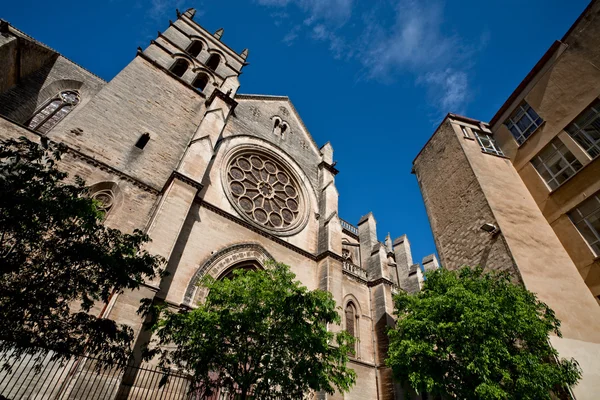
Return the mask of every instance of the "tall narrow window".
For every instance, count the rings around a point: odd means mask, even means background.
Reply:
[[[598,193],[583,202],[573,210],[568,213],[568,215],[581,234],[593,250],[596,256],[600,256],[600,193]]]
[[[546,182],[551,189],[555,189],[567,179],[576,173],[583,166],[557,136],[533,158],[531,162],[541,176]]]
[[[187,50],[188,53],[194,57],[197,57],[200,53],[202,49],[202,42],[198,41],[199,40],[195,40],[193,41],[192,41]]]
[[[505,124],[519,144],[521,144],[542,124],[543,120],[525,101],[517,107],[513,113],[505,122]]]
[[[592,158],[600,155],[600,99],[597,99],[585,110],[568,126],[565,129],[581,146]]]
[[[346,331],[353,337],[357,338],[356,319],[356,310],[352,302],[349,302],[346,307],[345,311],[346,327]],[[354,355],[356,352],[356,343],[353,349],[351,350]]]
[[[483,152],[502,156],[504,155],[501,149],[496,144],[494,139],[491,135],[478,130],[472,129],[472,130]]]
[[[189,64],[186,60],[180,58],[175,61],[171,67],[170,70],[173,74],[179,77],[181,77],[184,75],[188,68]]]
[[[27,124],[28,127],[42,133],[46,133],[71,112],[80,101],[79,94],[75,91],[63,91],[46,103],[42,108],[37,111]]]
[[[207,62],[206,61],[206,66],[212,70],[215,72],[219,65],[221,60],[219,55],[217,54],[212,54],[209,58]]]
[[[193,86],[197,89],[201,91],[204,91],[208,83],[209,79],[207,75],[203,73],[200,73],[195,79],[193,83]]]

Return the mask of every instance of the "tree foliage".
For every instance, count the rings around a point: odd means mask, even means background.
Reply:
[[[409,383],[415,389],[437,395],[463,399],[550,399],[551,391],[562,391],[579,380],[581,372],[575,360],[559,359],[557,351],[549,344],[549,334],[560,335],[560,322],[551,309],[523,287],[512,283],[507,273],[486,273],[480,268],[464,268],[456,272],[441,270],[428,274],[423,291],[415,295],[399,294],[394,299],[398,319],[396,328],[389,331],[390,345],[387,363],[398,380]]]
[[[348,391],[355,381],[355,372],[345,366],[354,339],[345,332],[335,334],[327,330],[327,324],[341,323],[332,294],[319,290],[309,291],[299,283],[286,265],[272,262],[264,271],[235,270],[232,279],[215,280],[207,278],[202,283],[210,290],[206,301],[189,312],[173,313],[164,307],[161,311],[161,318],[153,327],[158,346],[148,352],[147,358],[158,356],[163,367],[175,366],[190,371],[195,380],[194,389],[206,395],[224,387],[231,393],[239,392],[241,400],[250,397],[260,399],[299,399],[312,390],[332,393],[336,390]]]
[[[140,249],[150,239],[139,230],[129,235],[102,225],[104,215],[89,196],[84,181],[78,178],[74,184],[66,182],[67,174],[58,170],[56,164],[62,152],[60,147],[49,149],[25,139],[0,141],[0,349],[15,349],[21,353],[35,346],[54,351],[57,356],[87,352],[101,357],[109,362],[117,361],[122,362],[128,358],[133,335],[131,329],[107,319],[88,314],[95,302],[107,303],[112,293],[138,288],[143,281],[160,273],[161,260]]]

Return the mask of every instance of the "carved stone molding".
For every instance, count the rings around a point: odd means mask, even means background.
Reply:
[[[193,307],[200,299],[204,298],[207,293],[205,288],[198,287],[198,284],[202,278],[208,274],[216,279],[233,266],[240,263],[248,261],[255,261],[263,267],[267,261],[274,259],[260,244],[250,243],[243,243],[230,246],[220,250],[211,256],[197,269],[189,283],[183,300],[182,305],[189,307]]]

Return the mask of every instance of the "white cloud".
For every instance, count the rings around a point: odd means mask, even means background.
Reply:
[[[298,25],[296,25],[285,35],[282,41],[287,45],[290,47],[297,38],[301,27]]]
[[[343,24],[350,18],[353,6],[353,0],[257,0],[258,4],[265,6],[278,7],[285,7],[290,4],[294,4],[305,12],[309,14],[310,18],[314,18],[316,20],[321,19],[331,21],[337,24]]]
[[[451,112],[460,113],[464,112],[463,108],[466,104],[469,93],[469,87],[468,76],[465,71],[459,71],[448,68],[442,71],[429,72],[419,79],[420,82],[427,84],[430,96],[432,96],[437,106],[442,110],[446,110]]]
[[[483,32],[479,42],[470,46],[464,44],[464,40],[456,35],[446,33],[443,0],[390,0],[370,1],[361,14],[357,7],[366,3],[355,3],[351,0],[257,0],[260,4],[279,7],[286,7],[294,4],[304,12],[303,23],[295,26],[283,40],[290,46],[303,32],[312,39],[327,44],[334,58],[352,59],[362,64],[364,78],[389,83],[401,78],[412,77],[417,84],[425,88],[435,108],[442,112],[463,112],[469,97],[469,70],[473,53],[485,46],[490,34]]]

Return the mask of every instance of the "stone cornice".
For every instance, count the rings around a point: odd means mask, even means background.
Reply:
[[[105,163],[87,155],[63,143],[62,144],[66,146],[67,153],[74,157],[74,158],[79,159],[90,165],[91,165],[101,170],[114,174],[118,176],[122,179],[142,189],[155,195],[159,195],[160,191],[153,187],[121,171]],[[51,141],[55,143],[57,142]]]
[[[390,280],[384,277],[382,277],[375,280],[368,282],[368,287],[371,287],[376,286],[380,284],[385,284],[390,286],[394,286],[394,283]]]
[[[63,142],[58,142],[45,135],[42,134],[7,117],[0,115],[1,118],[19,127],[40,138],[40,141],[62,146],[65,148],[67,154],[69,154],[73,157],[104,171],[111,173],[149,193],[156,195],[160,195],[160,190],[157,189],[105,163],[87,155]]]
[[[205,208],[242,226],[269,239],[274,242],[295,252],[313,261],[317,262],[327,258],[331,258],[342,263],[343,257],[329,250],[327,250],[318,254],[314,254],[300,248],[288,242],[245,221],[240,218],[229,213],[205,201],[201,201],[200,206]]]
[[[201,191],[203,187],[203,185],[195,180],[190,178],[185,175],[184,175],[178,171],[173,171],[171,179],[177,179],[195,188],[199,191]]]
[[[262,230],[247,222],[205,201],[201,201],[200,206],[205,208],[256,233],[271,240],[272,241],[285,247],[305,257],[314,261],[317,261],[317,257],[313,254],[296,246],[289,243],[274,235]]]

